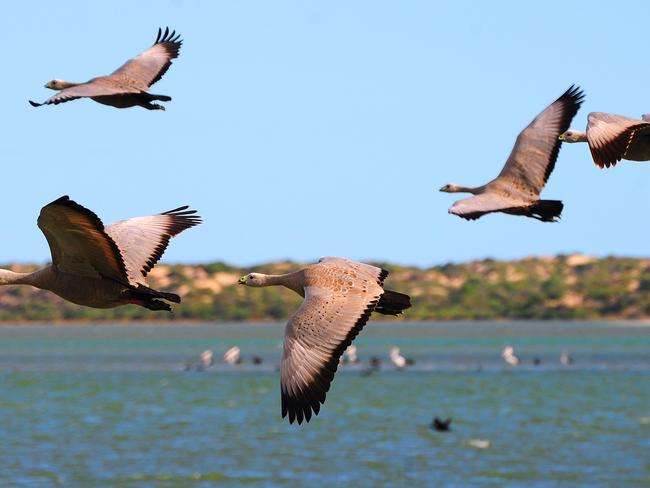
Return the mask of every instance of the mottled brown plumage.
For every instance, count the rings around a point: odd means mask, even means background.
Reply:
[[[111,74],[94,78],[84,83],[72,83],[59,80],[53,80],[44,86],[48,88],[60,91],[42,103],[37,103],[30,100],[30,104],[35,107],[47,104],[57,104],[85,97],[90,98],[99,103],[119,108],[138,106],[151,110],[164,110],[163,106],[151,101],[170,101],[172,97],[147,93],[149,88],[163,76],[169,68],[173,60],[178,56],[182,41],[175,31],[169,32],[169,28],[165,28],[164,34],[160,28],[157,37],[152,47],[131,59]]]
[[[285,329],[284,349],[281,367],[281,393],[282,417],[288,416],[292,424],[296,419],[299,424],[304,420],[308,422],[313,414],[318,414],[337,369],[340,357],[366,323],[373,311],[384,314],[397,315],[411,306],[407,295],[383,289],[383,282],[389,272],[377,267],[341,258],[323,258],[318,263],[296,272],[283,275],[265,275],[254,273],[242,277],[239,283],[255,287],[281,285],[293,290],[305,298],[302,305],[289,320]]]

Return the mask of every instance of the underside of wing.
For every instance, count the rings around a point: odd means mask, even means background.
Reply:
[[[296,420],[300,424],[304,420],[308,422],[313,414],[318,414],[320,406],[324,402],[338,366],[340,357],[366,323],[381,297],[382,291],[378,285],[373,284],[363,293],[359,286],[350,288],[345,292],[334,292],[328,288],[306,287],[304,302],[288,323],[285,332],[284,351],[281,366],[281,389],[282,417],[289,416],[290,424]]]
[[[449,209],[449,213],[453,214],[468,220],[475,220],[486,214],[496,212],[501,212],[529,206],[531,202],[509,198],[498,194],[485,193],[462,199],[455,202]]]
[[[561,144],[559,136],[566,131],[581,105],[584,99],[584,94],[579,87],[572,86],[536,117],[518,136],[514,147],[499,177],[514,182],[518,186],[525,188],[532,194],[539,195],[554,168],[559,152]]]
[[[88,98],[118,95],[125,93],[125,89],[103,82],[99,79],[95,79],[83,84],[61,90],[56,94],[41,103],[30,101],[31,106],[36,106],[53,104],[56,105],[84,97]]]
[[[148,273],[155,265],[162,256],[168,245],[171,238],[185,230],[201,223],[201,217],[196,214],[196,210],[188,210],[188,205],[156,215],[138,217],[114,223],[106,227],[106,232],[115,241],[122,253],[125,265],[131,282],[144,283],[144,279]]]
[[[38,219],[38,225],[46,237],[52,253],[53,265],[62,272],[84,276],[109,278],[128,285],[128,279],[122,256],[115,242],[106,234],[103,224],[96,214],[64,196],[47,205],[42,209]]]
[[[589,146],[595,164],[601,168],[615,166],[626,154],[635,137],[650,130],[650,123],[618,115],[595,112],[588,115],[587,137]]]
[[[119,75],[141,82],[147,86],[151,86],[162,78],[171,65],[173,59],[177,58],[182,44],[182,40],[180,40],[180,34],[176,34],[174,30],[170,33],[168,26],[163,33],[161,29],[159,29],[157,38],[153,46],[135,57],[129,60],[112,74]]]

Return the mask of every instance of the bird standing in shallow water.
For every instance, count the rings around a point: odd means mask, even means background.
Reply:
[[[169,68],[172,62],[178,56],[182,41],[175,31],[170,32],[168,27],[163,34],[161,28],[153,46],[127,62],[111,74],[94,78],[84,83],[74,83],[56,79],[47,83],[45,87],[59,92],[42,103],[28,101],[32,106],[37,107],[48,104],[57,104],[85,97],[90,98],[99,103],[119,108],[126,108],[136,106],[140,106],[149,110],[165,110],[165,107],[151,101],[171,101],[171,97],[164,95],[148,94],[149,88],[155,83],[160,80]]]
[[[289,416],[289,423],[311,420],[312,413],[317,415],[329,389],[342,354],[366,323],[373,311],[387,315],[398,315],[411,306],[409,295],[383,289],[383,282],[389,271],[373,266],[341,258],[328,257],[302,270],[282,275],[266,275],[258,273],[251,273],[240,278],[239,284],[255,287],[283,285],[304,297],[304,301],[286,325],[281,370],[281,394],[282,416]]]

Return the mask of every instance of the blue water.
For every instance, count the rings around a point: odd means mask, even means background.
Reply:
[[[348,485],[353,486],[470,486],[597,487],[650,486],[650,327],[636,324],[488,323],[428,324],[369,324],[356,342],[361,360],[377,355],[383,362],[379,372],[363,374],[364,366],[345,366],[339,371],[320,415],[300,427],[280,418],[278,371],[282,325],[230,325],[32,326],[0,327],[0,486],[163,487]],[[231,345],[240,345],[244,362],[238,366],[219,364],[205,372],[191,371],[200,352],[210,347],[218,358]],[[387,349],[397,344],[416,364],[399,372],[387,362]],[[524,363],[518,367],[505,366],[500,357],[501,347],[512,344]],[[453,417],[451,432],[443,433],[428,429],[432,416]],[[567,348],[576,363],[563,367],[557,358]],[[263,358],[263,365],[251,364],[253,354]],[[541,366],[532,365],[533,357],[541,359]]]

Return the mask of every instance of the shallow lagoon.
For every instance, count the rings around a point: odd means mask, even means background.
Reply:
[[[365,486],[644,486],[650,485],[650,328],[641,324],[565,323],[491,323],[379,324],[370,322],[356,342],[360,359],[382,358],[380,371],[366,376],[362,365],[341,368],[319,416],[303,426],[290,425],[279,416],[279,378],[275,369],[280,357],[282,325],[187,325],[0,326],[0,434],[4,442],[0,443],[0,486],[303,486],[308,483]],[[232,344],[242,347],[242,366],[218,365],[205,372],[182,371],[210,347],[218,358]],[[409,370],[397,371],[388,364],[387,351],[394,344],[416,363]],[[438,433],[427,428],[433,416],[453,416],[452,432]],[[502,363],[500,350],[512,344],[524,363],[515,369]],[[561,366],[558,355],[566,348],[575,360],[573,366]],[[263,365],[251,364],[253,354],[263,359]],[[531,364],[534,357],[541,359],[539,367]]]

